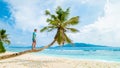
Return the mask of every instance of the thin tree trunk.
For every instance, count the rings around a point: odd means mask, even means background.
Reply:
[[[38,52],[50,47],[51,46],[55,43],[56,40],[54,38],[53,42],[52,42],[46,46],[45,46],[42,48],[41,48],[34,50],[27,50],[25,51],[12,54],[11,54],[0,56],[0,60],[6,59],[9,58],[16,57],[27,53]]]

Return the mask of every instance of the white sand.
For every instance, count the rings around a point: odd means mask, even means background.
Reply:
[[[30,54],[27,54],[13,58],[6,59],[4,60],[0,60],[0,68],[120,68],[120,63],[116,62],[106,62],[102,61],[88,60],[77,60],[73,59],[61,58],[56,57],[44,56],[38,56]],[[0,56],[3,55],[7,54],[11,54],[11,52],[8,52],[4,54],[0,54]]]

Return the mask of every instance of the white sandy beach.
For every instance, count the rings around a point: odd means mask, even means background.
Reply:
[[[120,68],[120,63],[116,62],[107,62],[103,61],[89,60],[78,60],[72,59],[62,58],[47,56],[38,56],[30,54],[27,54],[13,58],[6,59],[4,60],[0,60],[0,68]],[[0,56],[7,54],[9,54],[12,52],[7,52],[4,54],[0,54]]]

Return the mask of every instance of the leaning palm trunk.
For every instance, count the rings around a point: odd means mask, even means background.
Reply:
[[[27,50],[25,51],[12,54],[11,54],[0,56],[0,60],[10,58],[15,57],[28,53],[36,52],[41,51],[45,49],[50,47],[51,46],[55,43],[55,40],[49,44],[48,45],[43,47],[44,48],[40,48],[35,50]]]

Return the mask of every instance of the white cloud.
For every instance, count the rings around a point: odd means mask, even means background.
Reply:
[[[30,0],[31,1],[27,0],[13,0],[15,1],[11,0],[8,0],[6,1],[10,4],[11,8],[10,7],[12,14],[12,15],[15,19],[15,26],[17,29],[21,29],[25,31],[33,31],[34,28],[39,28],[41,24],[43,26],[47,24],[45,24],[46,22],[46,16],[43,15],[45,14],[41,14],[45,11],[44,10],[43,11],[39,5],[39,0],[34,0],[36,1]]]
[[[53,2],[53,0],[46,1],[38,0],[13,0],[15,1],[11,0],[6,0],[6,3],[7,1],[10,5],[11,6],[10,9],[12,13],[12,17],[14,18],[16,23],[15,22],[15,26],[17,29],[21,29],[25,31],[33,31],[34,28],[40,28],[40,26],[44,26],[47,25],[46,20],[47,17],[44,15],[44,11],[47,9],[48,9],[53,12],[56,7],[58,6],[62,6],[63,8],[67,8],[71,6],[72,7],[71,10],[74,10],[76,9],[76,6],[80,6],[79,5],[73,6],[76,4],[82,4],[83,1],[84,1],[84,5],[85,3],[94,5],[93,3],[97,1],[95,0],[78,0],[73,1],[73,0],[68,1],[64,0],[57,0]],[[75,12],[74,11],[72,12],[73,14],[71,15],[74,15]],[[101,0],[100,2],[102,2]],[[98,2],[97,3],[98,5]]]
[[[120,11],[119,7],[120,5],[120,1],[107,0],[104,10],[105,11],[105,15],[103,17],[99,17],[97,21],[96,21],[92,24],[86,26],[82,28],[80,33],[78,33],[75,35],[73,35],[73,39],[74,37],[75,41],[81,42],[79,41],[84,42],[90,43],[97,44],[112,46],[120,46],[120,41],[119,43],[120,37],[120,30],[119,32],[120,28],[120,18],[119,20],[120,16]]]

